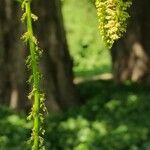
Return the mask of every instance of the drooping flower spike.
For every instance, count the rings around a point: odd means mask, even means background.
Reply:
[[[125,0],[127,1],[121,0],[96,0],[95,4],[96,4],[98,18],[99,20],[99,28],[102,38],[103,39],[105,43],[108,48],[111,48],[114,42],[115,41],[119,39],[123,34],[126,31],[127,21],[129,17],[127,10],[131,5],[132,4],[131,0]]]
[[[32,22],[37,20],[38,18],[36,15],[32,14],[31,9],[31,0],[23,0],[21,5],[23,12],[24,12],[22,16],[21,21],[26,24],[27,31],[23,34],[22,38],[27,44],[29,48],[30,55],[27,57],[26,62],[27,67],[31,70],[32,73],[30,77],[29,78],[28,82],[31,84],[32,88],[31,92],[29,93],[28,97],[30,100],[34,100],[32,109],[27,118],[29,120],[33,120],[33,127],[31,137],[29,141],[32,146],[32,150],[43,150],[45,149],[44,145],[44,141],[43,137],[45,130],[40,126],[43,124],[44,116],[43,118],[43,113],[47,112],[47,110],[45,106],[45,97],[44,93],[40,90],[40,82],[42,78],[42,74],[40,73],[39,66],[39,59],[42,53],[42,52],[38,45],[38,42],[35,36],[34,37]]]

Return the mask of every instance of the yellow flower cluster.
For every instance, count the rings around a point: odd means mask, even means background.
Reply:
[[[115,41],[119,39],[123,34],[126,30],[127,22],[128,17],[129,19],[129,15],[127,11],[131,4],[131,0],[125,0],[127,1],[121,0],[96,0],[95,4],[96,4],[98,18],[99,20],[99,26],[100,32],[102,36],[102,38],[106,44],[107,47],[110,48],[111,48],[114,42]]]

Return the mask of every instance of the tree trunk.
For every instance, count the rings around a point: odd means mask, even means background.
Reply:
[[[73,74],[72,69],[73,65],[68,49],[65,33],[63,22],[63,19],[61,9],[61,5],[60,0],[52,0],[48,1],[44,0],[39,0],[35,8],[38,8],[37,13],[39,17],[37,31],[39,34],[41,46],[43,50],[43,61],[42,66],[44,73],[44,85],[46,88],[46,93],[49,105],[53,105],[53,108],[58,109],[58,105],[64,108],[76,105],[79,102],[78,99],[74,84],[73,83]],[[57,106],[56,103],[58,104]]]
[[[41,44],[42,49],[44,50],[43,54],[42,63],[41,67],[44,73],[44,81],[43,86],[46,92],[48,108],[53,111],[57,111],[63,108],[72,106],[77,104],[78,100],[75,88],[73,83],[72,62],[69,53],[67,45],[63,23],[62,13],[60,7],[61,6],[60,1],[56,0],[52,0],[48,1],[44,0],[34,1],[35,7],[35,14],[39,15],[39,20],[37,23],[37,28],[36,33],[38,33],[39,40]],[[17,109],[27,110],[31,104],[27,100],[27,92],[29,88],[26,83],[27,77],[26,69],[25,64],[25,58],[26,52],[23,43],[20,39],[22,32],[22,24],[20,20],[22,14],[20,9],[20,5],[16,1],[6,0],[0,0],[0,80],[0,103],[3,104],[8,105],[12,108]]]
[[[21,43],[20,38],[21,34],[20,17],[20,11],[19,6],[16,1],[4,0],[0,0],[0,80],[0,95],[1,103],[7,105],[8,105],[12,108],[17,109],[23,107],[25,107],[24,101],[25,97],[24,91],[25,83],[25,69],[24,60],[25,52]]]
[[[150,72],[149,65],[150,67],[150,42],[149,44],[150,38],[150,33],[149,29],[150,25],[150,15],[149,17],[150,11],[149,7],[150,5],[150,1],[148,0],[135,0],[130,10],[130,13],[131,17],[129,20],[127,31],[125,35],[125,36],[115,43],[111,51],[112,56],[113,72],[115,80],[120,81],[130,80],[135,81],[144,80],[149,78]]]

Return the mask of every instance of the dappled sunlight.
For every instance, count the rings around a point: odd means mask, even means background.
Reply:
[[[135,55],[135,57],[139,58],[143,58],[142,59],[144,58],[145,61],[148,61],[148,56],[147,58],[145,51],[144,53],[144,49],[140,42],[137,41],[136,43],[135,41],[132,47],[133,47],[133,52]]]
[[[132,52],[130,61],[132,66],[133,66],[133,72],[131,78],[131,80],[136,81],[137,81],[143,76],[143,72],[145,72],[147,70],[146,65],[148,64],[149,58],[144,49],[141,43],[137,41],[137,42],[134,43],[132,47],[133,51]]]
[[[0,126],[1,124],[0,131],[0,149],[3,150],[9,149],[14,150],[19,150],[21,146],[22,147],[26,147],[26,150],[27,150],[28,147],[26,142],[29,135],[29,130],[31,129],[32,125],[32,123],[26,121],[24,116],[16,114],[16,113],[10,110],[9,110],[2,106],[0,106]],[[17,145],[15,144],[18,143]]]
[[[79,150],[99,150],[99,146],[103,150],[128,150],[126,149],[133,150],[146,150],[150,148],[149,145],[150,133],[149,129],[150,125],[150,120],[148,119],[150,114],[150,110],[148,109],[150,106],[149,102],[150,96],[149,91],[149,87],[134,83],[135,84],[123,84],[119,85],[115,84],[110,80],[107,81],[103,80],[99,80],[97,81],[88,81],[88,84],[84,83],[80,83],[78,86],[80,87],[80,94],[85,96],[85,91],[82,91],[82,89],[87,90],[89,94],[86,93],[89,100],[81,107],[72,112],[72,111],[67,112],[66,117],[62,118],[58,121],[58,120],[50,131],[50,135],[48,135],[50,141],[54,141],[57,139],[59,142],[59,148],[64,150],[68,149]],[[61,137],[60,141],[55,133]],[[51,143],[52,147],[57,145]],[[49,136],[52,134],[53,136]]]
[[[129,8],[131,0],[83,0],[79,1],[75,0],[54,0],[44,1],[16,0],[12,1],[6,0],[1,0],[0,11],[0,106],[0,150],[84,150],[150,150],[150,55],[150,34],[149,30],[150,24],[149,16],[150,12],[150,1],[146,0],[140,1],[141,0],[133,1],[133,5]],[[20,37],[24,31],[22,38],[26,44],[21,44]],[[24,13],[22,16],[20,4]],[[38,23],[34,23],[37,19]]]
[[[15,87],[14,89],[12,89],[10,101],[10,108],[14,109],[18,107],[17,105],[18,103],[18,91]]]
[[[137,104],[138,100],[138,96],[133,94],[129,94],[131,95],[128,95],[127,99],[127,103],[128,105],[132,105]]]
[[[118,107],[120,107],[121,103],[120,101],[116,100],[111,100],[105,104],[105,106],[108,110],[113,111]]]
[[[117,85],[111,80],[98,80],[96,81],[89,81],[82,83],[78,84],[80,95],[86,99],[88,98],[81,107],[73,108],[66,111],[60,115],[51,114],[47,120],[46,127],[47,132],[46,135],[46,144],[47,148],[66,150],[99,150],[99,146],[103,150],[135,150],[148,150],[150,147],[149,141],[150,139],[150,122],[149,118],[150,112],[149,108],[150,106],[149,99],[150,101],[149,87],[135,83]],[[6,115],[7,122],[9,122],[9,127],[12,128],[12,124],[16,129],[16,133],[21,135],[28,131],[24,130],[30,126],[25,122],[19,117],[10,113],[12,115]],[[10,137],[8,136],[4,137],[4,133],[0,137],[0,141],[4,141],[8,144]],[[13,131],[3,127],[3,133]],[[25,128],[20,128],[21,125]],[[21,139],[19,135],[18,140]]]
[[[96,75],[92,75],[89,77],[77,77],[74,79],[74,83],[77,84],[88,81],[92,81],[101,80],[109,80],[113,78],[113,77],[112,73],[104,73],[102,74]]]

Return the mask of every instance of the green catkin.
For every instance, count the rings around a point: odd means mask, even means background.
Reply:
[[[29,93],[28,98],[31,99],[29,100],[34,99],[33,106],[29,115],[27,118],[29,120],[33,120],[33,127],[31,137],[29,141],[32,146],[32,150],[43,150],[45,149],[44,144],[44,139],[41,137],[43,136],[45,131],[41,126],[43,123],[44,118],[43,117],[43,113],[46,112],[47,112],[44,101],[45,101],[45,95],[41,92],[40,87],[40,81],[42,77],[41,73],[40,73],[38,65],[39,65],[39,57],[40,57],[42,52],[39,47],[38,44],[38,42],[34,35],[33,30],[32,21],[36,21],[38,18],[36,15],[32,14],[31,9],[31,0],[23,0],[22,3],[22,9],[24,13],[23,14],[21,20],[23,22],[25,22],[27,28],[27,32],[23,34],[22,39],[28,44],[30,52],[30,55],[27,57],[26,62],[27,67],[31,70],[32,74],[29,78],[28,82],[32,85],[32,91]]]
[[[102,38],[103,39],[105,43],[108,48],[111,48],[114,42],[115,41],[119,39],[123,34],[125,32],[126,32],[127,21],[129,17],[127,10],[130,6],[132,4],[131,0],[96,0],[95,4],[96,4],[98,18],[99,20],[99,27]]]

